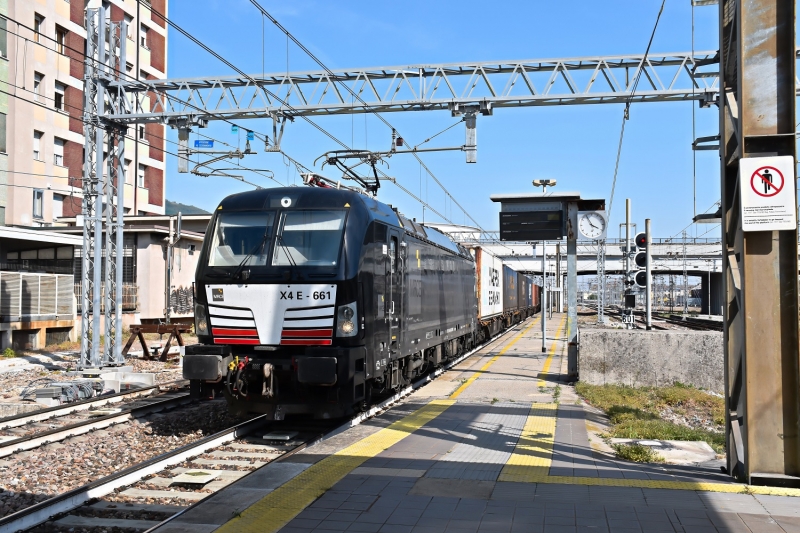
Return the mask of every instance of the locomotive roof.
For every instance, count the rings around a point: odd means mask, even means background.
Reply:
[[[346,206],[363,205],[364,211],[371,219],[397,228],[460,255],[465,255],[466,251],[437,229],[425,226],[400,214],[390,206],[367,196],[345,189],[339,189],[315,187],[281,187],[277,188],[261,189],[234,194],[222,199],[217,210],[257,210],[281,208],[286,199],[290,200],[290,205],[295,208],[341,208]]]
[[[285,206],[283,202],[288,199],[292,208],[341,208],[356,205],[363,205],[368,215],[373,219],[400,228],[402,227],[395,212],[388,206],[373,199],[349,190],[342,189],[307,187],[280,187],[276,188],[261,189],[234,194],[223,199],[217,209],[226,210],[257,210],[278,208]]]

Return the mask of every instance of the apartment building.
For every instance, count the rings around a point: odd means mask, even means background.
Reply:
[[[86,8],[99,8],[102,0],[0,0],[0,154],[0,224],[33,227],[58,225],[60,219],[80,214],[83,167],[83,84],[86,32],[84,25]],[[112,22],[128,21],[125,74],[131,79],[161,79],[167,76],[167,31],[165,21],[153,12],[167,14],[167,0],[103,0]],[[125,213],[139,215],[164,214],[165,126],[149,124],[128,131],[125,149]]]

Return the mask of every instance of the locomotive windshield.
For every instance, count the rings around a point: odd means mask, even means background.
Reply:
[[[218,217],[209,256],[209,266],[218,267],[238,266],[250,255],[247,265],[266,265],[270,238],[273,232],[275,213],[271,211],[259,212],[237,212],[223,213]]]
[[[346,212],[342,210],[296,210],[283,213],[272,261],[272,265],[317,266],[328,266],[337,265],[341,244]]]

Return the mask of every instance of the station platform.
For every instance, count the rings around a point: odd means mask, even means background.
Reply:
[[[548,352],[542,353],[540,315],[530,318],[381,415],[285,459],[263,467],[155,530],[165,533],[354,531],[383,533],[514,532],[800,532],[800,491],[737,485],[715,465],[681,466],[630,463],[599,452],[590,440],[595,411],[582,403],[566,381],[565,315],[555,314],[548,322]]]

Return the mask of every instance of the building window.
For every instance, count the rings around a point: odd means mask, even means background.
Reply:
[[[65,196],[63,195],[53,193],[52,215],[54,221],[59,218],[63,217],[63,204]]]
[[[43,27],[44,23],[44,17],[38,14],[35,14],[34,19],[34,41],[38,43],[39,42],[44,29]]]
[[[33,156],[35,160],[42,161],[41,146],[41,141],[43,133],[39,131],[34,131],[33,148]]]
[[[126,62],[126,72],[129,76],[132,74],[133,68],[133,64],[129,62]]]
[[[67,30],[60,26],[56,25],[56,51],[60,54],[65,55],[66,53]]]
[[[54,164],[60,166],[64,166],[64,152],[65,140],[58,138],[54,138]]]
[[[33,189],[33,218],[43,219],[43,201],[44,191],[40,189]]]
[[[43,81],[44,77],[41,73],[35,72],[34,75],[34,83],[33,87],[34,97],[34,101],[38,102],[42,102],[43,85]]]
[[[145,138],[145,126],[143,125],[139,125],[138,128],[138,136],[140,140],[146,139]]]
[[[149,49],[148,46],[148,29],[145,25],[140,25],[141,30],[140,31],[140,46],[145,49]]]
[[[6,114],[0,113],[0,153],[6,153],[7,149],[6,148]]]
[[[7,19],[0,17],[0,57],[8,58],[7,47]]]
[[[141,164],[138,165],[137,181],[137,185],[140,189],[145,187],[145,172],[146,166]]]
[[[127,184],[133,184],[134,178],[132,172],[132,160],[126,158],[124,162],[125,182]]]
[[[132,40],[130,41],[135,41],[133,27],[132,29],[133,23],[133,16],[126,14],[124,16],[124,20],[126,24],[127,32],[127,39]]]
[[[55,85],[54,102],[54,106],[57,110],[65,111],[65,95],[66,87],[63,83],[56,82]]]

